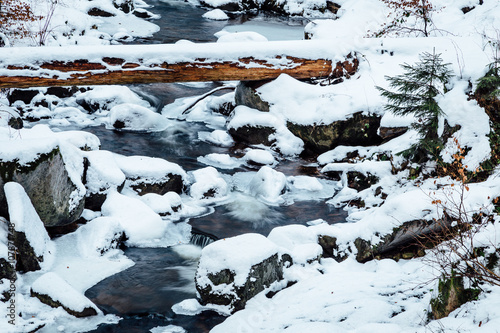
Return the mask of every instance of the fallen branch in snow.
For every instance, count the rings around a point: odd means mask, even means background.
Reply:
[[[218,87],[206,93],[201,96],[195,101],[188,106],[182,113],[183,114],[185,114],[197,104],[204,99],[209,96],[219,91],[226,90],[232,90],[232,91],[236,89],[236,87],[226,86],[220,86],[222,87]]]

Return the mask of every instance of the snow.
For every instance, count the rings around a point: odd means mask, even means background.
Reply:
[[[162,326],[156,327],[150,330],[151,333],[184,333],[186,332],[182,327],[173,325],[167,325],[169,326],[160,327]]]
[[[259,127],[270,127],[275,129],[275,133],[270,135],[269,138],[271,141],[275,140],[274,146],[284,155],[299,155],[303,148],[303,141],[292,134],[288,129],[282,115],[268,112],[261,112],[255,109],[252,109],[242,105],[240,105],[235,108],[234,113],[227,125],[227,129],[237,129],[244,126]]]
[[[249,190],[250,194],[269,203],[278,203],[283,199],[279,197],[285,192],[286,182],[286,176],[282,173],[274,170],[268,166],[263,166],[253,177],[249,185]]]
[[[191,186],[190,191],[190,195],[194,198],[199,200],[204,199],[211,199],[212,197],[216,199],[224,198],[227,194],[228,188],[226,181],[222,178],[217,170],[213,167],[208,167],[196,170],[192,172],[192,176],[194,177],[194,181]]]
[[[50,251],[53,250],[53,246],[42,221],[38,215],[23,187],[19,184],[14,182],[9,182],[4,185],[5,194],[7,201],[11,226],[18,232],[24,233],[34,252],[37,257],[48,258],[50,255]]]
[[[215,130],[212,132],[198,132],[198,137],[201,141],[205,141],[222,147],[229,147],[233,145],[234,141],[230,135],[225,131],[221,130]]]
[[[228,20],[229,18],[225,12],[219,9],[215,9],[203,14],[203,17],[210,20],[214,20],[219,21]]]
[[[224,43],[245,42],[267,42],[268,40],[267,38],[260,34],[255,32],[249,31],[244,31],[246,32],[223,33],[219,33],[217,43]]]
[[[268,151],[261,149],[248,149],[245,154],[244,158],[247,162],[252,162],[257,164],[268,165],[272,165],[276,163],[276,161],[273,155]]]
[[[33,291],[41,295],[47,295],[53,300],[72,310],[80,312],[87,308],[93,308],[98,313],[101,311],[86,297],[81,293],[76,290],[63,279],[56,274],[51,272],[49,272],[38,278],[33,284],[31,288]]]
[[[107,217],[97,217],[75,231],[75,236],[77,240],[77,245],[83,257],[97,257],[114,248],[119,246],[118,242],[123,234],[123,229],[118,219]]]
[[[160,218],[154,211],[140,200],[111,191],[108,195],[102,207],[103,216],[107,216],[115,218],[119,221],[128,238],[127,243],[131,246],[138,246],[147,242],[161,239],[165,235],[168,223]]]
[[[179,175],[184,179],[187,175],[186,173],[179,165],[160,158],[155,158],[143,156],[126,156],[115,154],[114,153],[115,161],[127,178],[132,179],[136,179],[141,177],[154,182],[166,179],[168,174]]]
[[[155,112],[145,107],[128,103],[117,105],[112,108],[109,113],[109,126],[112,127],[126,130],[137,131],[148,131],[146,132],[162,131],[168,127],[167,119]]]
[[[84,155],[89,161],[89,166],[87,170],[87,182],[86,186],[90,193],[98,193],[102,191],[106,192],[107,188],[112,187],[116,188],[122,185],[125,181],[125,175],[118,166],[115,160],[113,152],[98,150],[94,151],[85,152]]]
[[[231,156],[227,154],[212,153],[207,155],[203,156],[197,158],[198,161],[207,165],[223,169],[233,169],[239,167],[242,163],[238,159]]]

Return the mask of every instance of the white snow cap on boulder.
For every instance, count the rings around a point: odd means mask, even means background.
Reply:
[[[263,166],[252,179],[249,185],[250,194],[256,197],[264,200],[271,203],[277,203],[281,201],[280,197],[285,190],[286,184],[286,177],[283,173],[276,171],[271,168],[267,166]]]
[[[11,223],[14,227],[15,231],[24,233],[28,242],[29,242],[37,257],[44,256],[48,253],[51,241],[45,228],[44,225],[24,189],[19,183],[13,182],[9,182],[4,185],[4,189],[7,201],[10,220]]]
[[[219,34],[220,37],[218,38],[217,43],[222,43],[245,42],[267,42],[268,40],[266,37],[256,32],[248,31],[245,31],[241,32],[237,32],[231,33]]]
[[[204,286],[213,283],[207,278],[208,274],[214,274],[223,270],[228,269],[235,274],[234,283],[235,286],[241,286],[245,284],[251,267],[262,262],[277,253],[280,253],[280,248],[264,236],[256,233],[245,234],[220,240],[210,244],[203,249],[197,272],[196,280],[198,284]]]
[[[207,19],[221,21],[230,19],[229,18],[229,17],[225,12],[220,9],[214,9],[202,15],[202,17],[206,18]]]
[[[85,317],[95,315],[101,312],[94,303],[92,303],[89,299],[79,292],[58,275],[52,272],[49,272],[38,278],[32,285],[31,290],[32,295],[41,298],[49,297],[54,303],[58,303],[69,313],[77,317]],[[52,306],[55,304],[50,304],[48,305]]]
[[[207,167],[202,169],[196,170],[192,172],[195,182],[191,185],[190,194],[193,198],[198,199],[208,199],[212,197],[217,198],[223,197],[227,195],[228,187],[226,181],[222,178],[217,170],[213,167]]]

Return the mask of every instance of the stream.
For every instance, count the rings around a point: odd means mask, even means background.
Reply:
[[[185,299],[195,297],[194,276],[198,259],[187,246],[177,248],[126,248],[125,255],[135,262],[134,266],[102,281],[88,290],[85,295],[106,313],[113,313],[123,318],[117,325],[102,325],[91,332],[148,332],[152,327],[174,325],[182,327],[188,332],[207,332],[226,318],[214,312],[204,312],[196,316],[177,315],[170,310],[173,305]],[[217,40],[213,34],[223,29],[232,32],[250,30],[264,34],[269,40],[288,39],[302,39],[304,21],[259,15],[251,17],[241,16],[225,21],[212,21],[202,18],[207,9],[195,7],[184,1],[170,1],[148,0],[147,4],[154,5],[149,10],[162,18],[152,21],[162,29],[152,37],[134,41],[134,43],[172,43],[182,39],[198,42],[213,42]],[[125,155],[139,155],[163,158],[179,165],[189,172],[207,166],[197,161],[197,157],[212,153],[231,154],[233,148],[225,148],[198,141],[197,136],[198,131],[210,131],[204,124],[179,121],[175,129],[157,133],[138,133],[107,130],[102,126],[83,129],[97,135],[101,141],[101,149]],[[263,206],[258,219],[239,218],[234,212],[235,208],[228,205],[214,206],[211,214],[188,220],[194,229],[218,238],[229,237],[249,232],[256,232],[266,235],[276,226],[292,224],[304,224],[308,221],[322,219],[331,223],[344,222],[345,212],[328,205],[322,200],[307,200],[284,206]],[[200,95],[216,87],[217,83],[195,84],[163,84],[132,85],[134,91],[149,98],[159,111],[166,105],[181,97]],[[281,161],[275,169],[282,172],[287,176],[302,175],[316,175],[318,169],[306,166],[315,161],[296,160]],[[257,171],[243,166],[229,172]],[[227,169],[219,172],[228,173]]]

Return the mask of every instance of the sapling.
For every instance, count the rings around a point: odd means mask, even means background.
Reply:
[[[423,52],[420,56],[420,61],[414,65],[410,65],[406,63],[400,66],[405,70],[404,74],[399,75],[392,77],[388,76],[384,77],[389,81],[389,85],[394,91],[379,87],[377,87],[388,102],[385,106],[386,110],[398,116],[412,115],[416,118],[411,127],[417,130],[420,135],[420,139],[419,143],[403,154],[409,157],[416,157],[422,155],[422,151],[428,153],[435,154],[436,148],[443,145],[438,134],[438,125],[439,117],[446,115],[435,99],[438,95],[446,93],[446,85],[453,76],[448,64],[443,62],[439,54]]]

